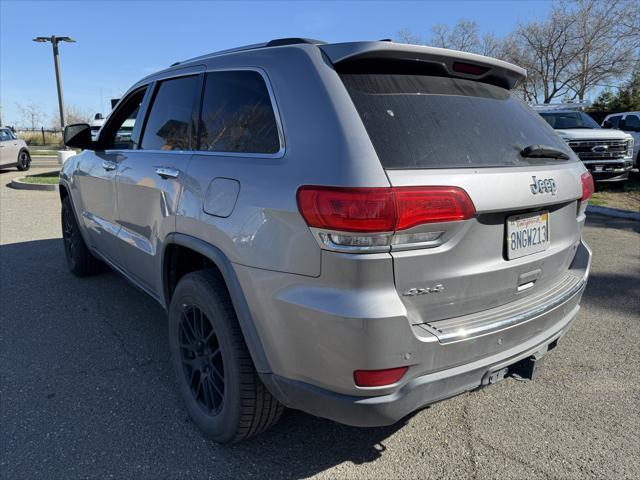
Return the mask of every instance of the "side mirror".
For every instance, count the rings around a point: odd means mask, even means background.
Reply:
[[[64,130],[64,144],[69,147],[94,150],[95,148],[95,144],[92,140],[91,133],[91,129],[89,124],[82,123],[80,124],[75,124],[67,125]]]
[[[604,123],[603,121],[602,127],[606,129],[611,129],[612,127],[612,123],[609,121],[605,121]]]

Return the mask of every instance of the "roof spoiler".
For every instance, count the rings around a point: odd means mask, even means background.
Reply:
[[[318,45],[336,67],[361,60],[383,60],[388,59],[421,62],[440,65],[451,76],[465,78],[495,84],[508,89],[514,88],[518,82],[526,78],[526,70],[513,64],[485,56],[441,48],[403,44],[386,42],[356,42]]]

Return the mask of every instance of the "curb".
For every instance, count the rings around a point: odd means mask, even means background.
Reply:
[[[25,177],[19,177],[12,180],[8,186],[14,189],[25,190],[53,191],[58,191],[58,184],[38,184],[21,182],[20,180]]]
[[[618,218],[628,219],[633,220],[640,221],[640,213],[631,211],[612,208],[599,206],[594,206],[588,205],[586,212],[589,213],[603,215]]]

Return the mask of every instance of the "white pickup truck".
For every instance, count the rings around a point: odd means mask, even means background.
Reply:
[[[538,112],[557,132],[568,144],[588,168],[596,182],[615,184],[619,187],[623,187],[629,177],[629,173],[633,166],[633,147],[634,141],[632,136],[620,130],[601,128],[588,114],[581,110],[581,105],[574,106],[566,105],[540,105],[534,107]]]
[[[636,111],[632,112],[625,112],[608,115],[603,121],[602,128],[623,130],[632,136],[634,140],[634,153],[633,151],[634,165],[636,168],[640,168],[640,111]]]

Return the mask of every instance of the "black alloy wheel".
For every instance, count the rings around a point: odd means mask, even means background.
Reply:
[[[65,252],[70,269],[72,270],[76,267],[77,261],[77,255],[76,257],[77,248],[75,244],[76,235],[75,235],[75,222],[72,216],[73,214],[69,208],[62,208],[62,220],[63,240]]]
[[[202,310],[196,305],[186,305],[182,305],[182,313],[180,321],[179,338],[180,352],[184,375],[194,398],[207,415],[216,415],[221,411],[224,399],[225,381],[223,358],[220,344],[212,323]]]

